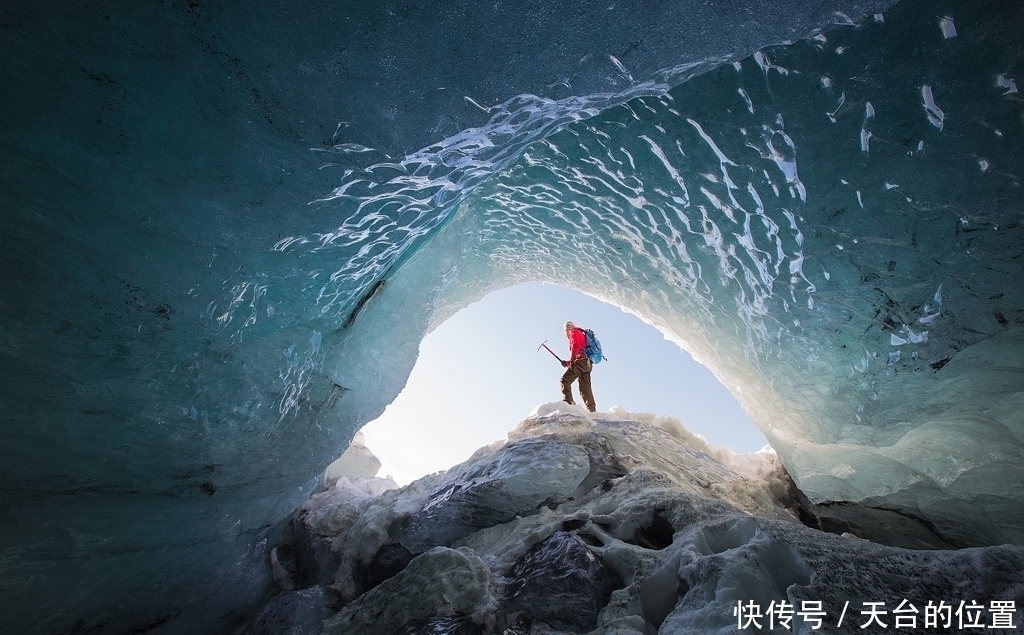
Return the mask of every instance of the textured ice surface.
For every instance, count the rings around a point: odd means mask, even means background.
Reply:
[[[1019,11],[993,5],[960,15],[956,38],[936,18],[902,4],[858,27],[835,31],[786,47],[772,48],[684,83],[665,95],[640,97],[601,112],[534,143],[460,202],[429,249],[420,250],[387,284],[432,270],[437,286],[420,296],[435,321],[491,288],[537,279],[566,283],[643,315],[712,368],[761,426],[802,489],[816,502],[851,501],[926,518],[947,545],[1021,542],[1024,517],[1022,489],[997,485],[1021,480],[1024,430],[1019,404],[1024,383],[1024,337],[1018,285],[1021,243],[1021,106],[997,79],[1018,72],[1020,48],[1002,27],[1021,20]],[[408,293],[381,289],[363,323],[369,330]],[[461,139],[442,151],[446,165],[478,164],[479,155]],[[447,184],[453,174],[415,161],[404,168],[408,174],[443,175],[424,191]],[[341,384],[372,369],[342,361],[333,373]],[[372,181],[357,172],[337,190],[347,196]],[[342,226],[329,240],[355,236],[355,226]],[[405,188],[409,175],[380,184]],[[297,237],[287,249],[303,250]]]
[[[295,3],[7,3],[0,13],[0,474],[0,620],[16,632],[218,632],[238,622],[272,582],[265,561],[284,519],[314,488],[323,469],[399,393],[426,329],[488,291],[528,280],[555,280],[642,315],[712,368],[759,424],[804,492],[839,524],[913,516],[945,545],[1022,543],[1024,322],[1021,280],[1022,9],[1014,2],[907,2],[887,2],[600,5],[487,3],[477,7]],[[473,560],[441,550],[436,557],[475,576]],[[329,544],[308,562],[328,566]],[[396,548],[386,561],[397,568],[406,554]]]
[[[298,587],[325,583],[306,579],[296,564],[313,547],[304,537],[310,529],[328,536],[344,561],[327,587],[343,599],[317,632],[335,635],[410,633],[585,633],[652,634],[772,632],[860,633],[879,622],[916,632],[956,632],[958,623],[1003,624],[1008,632],[1024,632],[1019,609],[1024,599],[1024,546],[912,551],[810,529],[796,520],[802,511],[773,452],[738,456],[706,446],[671,419],[591,414],[576,407],[548,403],[511,432],[507,442],[485,447],[462,465],[371,498],[358,493],[347,480],[309,500],[295,518],[283,542],[293,555],[284,560],[286,591],[262,610],[255,626],[291,618]],[[490,521],[453,537],[446,517],[423,515],[436,501],[484,472],[497,487],[550,494],[529,507],[509,501],[506,518],[495,516],[493,498],[459,500],[465,515]],[[385,572],[379,565],[403,538],[403,527],[417,517],[422,533],[432,533],[437,540],[405,551],[405,558]],[[587,477],[563,468],[566,447],[592,459]],[[355,508],[359,510],[353,522],[329,530],[321,520]],[[494,466],[527,458],[536,471],[494,470]],[[925,627],[928,610],[953,627],[942,631]],[[709,456],[711,450],[750,478]]]

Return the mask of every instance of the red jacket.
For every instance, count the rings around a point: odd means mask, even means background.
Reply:
[[[566,335],[569,342],[570,360],[574,360],[583,356],[583,352],[586,346],[586,336],[584,330],[578,327],[575,327]]]

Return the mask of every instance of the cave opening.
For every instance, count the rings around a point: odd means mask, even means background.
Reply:
[[[618,405],[627,412],[676,417],[689,430],[704,437],[711,444],[731,448],[735,453],[754,452],[768,444],[728,389],[706,368],[652,326],[624,310],[565,286],[530,281],[494,292],[453,315],[427,334],[420,345],[418,360],[403,390],[379,418],[362,427],[366,445],[382,463],[378,476],[391,476],[400,485],[466,460],[479,448],[500,440],[539,405],[560,400],[559,381],[562,370],[557,360],[539,345],[544,341],[559,357],[567,354],[561,325],[568,319],[599,334],[607,360],[594,367],[593,382],[599,415]]]

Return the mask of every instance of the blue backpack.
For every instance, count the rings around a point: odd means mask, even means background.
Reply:
[[[593,330],[589,329],[583,329],[586,336],[586,344],[583,352],[590,360],[594,364],[600,363],[603,359],[607,359],[603,355],[601,345]]]

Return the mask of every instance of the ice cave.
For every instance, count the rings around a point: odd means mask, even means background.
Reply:
[[[0,489],[0,619],[4,632],[45,635],[393,634],[714,633],[1024,632],[1024,98],[1024,4],[1010,0],[622,1],[602,3],[501,0],[494,2],[67,2],[14,0],[0,7]],[[614,409],[591,414],[538,395],[536,410],[463,464],[398,489],[375,475],[355,435],[401,392],[426,332],[489,292],[532,281],[557,282],[630,311],[679,342],[731,390],[774,449],[742,457],[708,445],[669,418]],[[347,449],[356,455],[350,472],[324,481],[324,468]]]

